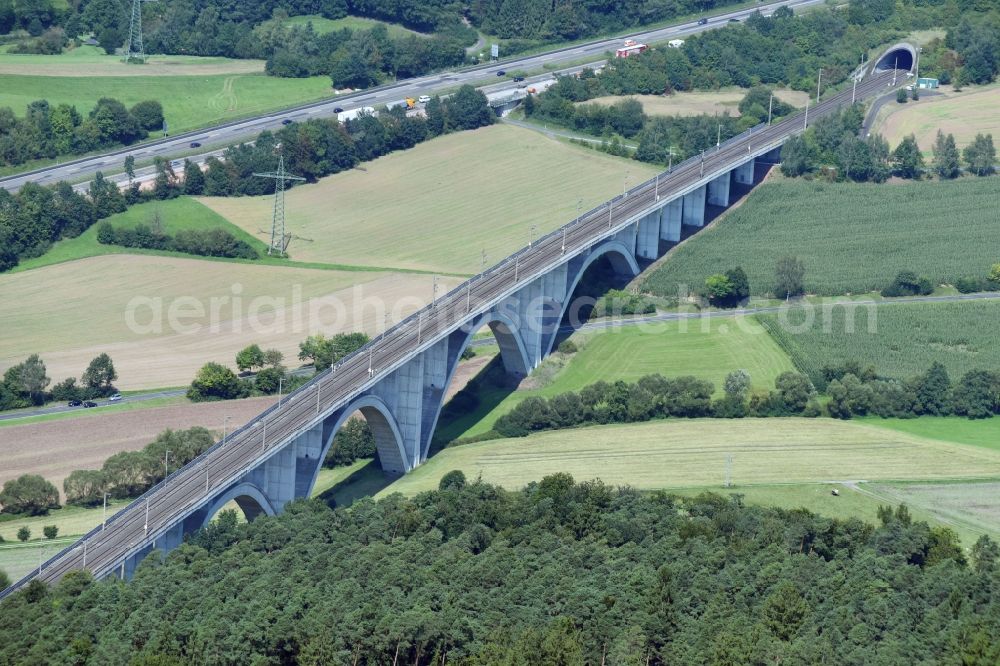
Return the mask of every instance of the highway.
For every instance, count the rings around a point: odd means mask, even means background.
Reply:
[[[108,174],[122,172],[125,155],[133,155],[137,163],[152,162],[154,157],[169,157],[192,153],[191,143],[196,142],[206,146],[206,152],[192,156],[193,161],[201,163],[211,154],[222,153],[218,148],[251,139],[264,129],[279,129],[284,119],[296,121],[335,116],[334,107],[349,110],[365,106],[376,106],[423,94],[432,95],[465,84],[475,84],[486,93],[515,88],[510,80],[492,84],[485,83],[499,71],[527,70],[531,71],[590,58],[602,62],[606,52],[618,48],[626,37],[649,43],[658,43],[724,26],[733,18],[742,20],[758,9],[768,13],[781,6],[799,9],[824,4],[826,0],[780,0],[755,7],[713,16],[706,25],[698,25],[696,21],[558,49],[546,53],[403,80],[396,83],[330,98],[326,100],[219,125],[133,146],[86,158],[82,158],[0,179],[0,186],[12,192],[17,190],[27,182],[50,184],[63,180],[73,182],[90,179],[98,170]],[[530,81],[552,78],[552,71],[541,76],[531,77]]]
[[[768,152],[804,128],[802,113],[782,122],[753,129],[730,140],[717,149],[687,161],[592,210],[453,289],[300,388],[163,481],[113,517],[105,530],[98,528],[42,566],[33,576],[52,583],[74,569],[86,568],[99,577],[112,573],[126,556],[145,547],[150,539],[163,533],[265,459],[277,453],[287,441],[312,427],[419,353],[542,274],[617,233],[656,206],[660,198],[674,198],[719,173],[732,169],[755,153]],[[852,91],[848,89],[809,109],[809,118],[815,120],[851,103]],[[880,94],[893,84],[892,72],[876,76],[857,85],[858,99]],[[907,77],[899,73],[900,85]]]

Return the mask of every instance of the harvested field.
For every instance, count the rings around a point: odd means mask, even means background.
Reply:
[[[110,353],[120,377],[117,386],[128,390],[188,384],[199,366],[210,360],[231,364],[236,351],[253,342],[283,351],[288,365],[295,365],[299,342],[312,333],[363,330],[372,333],[384,326],[386,310],[392,322],[400,320],[430,299],[433,276],[367,272],[337,271],[219,262],[163,256],[110,255],[59,264],[20,273],[0,275],[0,320],[5,321],[4,344],[0,356],[0,368],[7,368],[34,353],[40,353],[54,381],[81,374],[93,357],[103,352]],[[441,279],[438,289],[449,289],[457,280]]]
[[[935,483],[931,484],[913,483],[888,485],[884,484],[871,484],[871,491],[896,503],[903,503],[920,508],[953,527],[979,533],[989,533],[995,537],[1000,531],[1000,482],[981,482],[979,483]]]
[[[627,96],[640,101],[646,114],[653,115],[693,116],[704,114],[720,115],[727,113],[732,116],[739,116],[738,104],[746,94],[746,90],[736,88],[707,92],[678,92],[671,95],[641,95]],[[775,98],[798,107],[803,107],[808,96],[805,92],[784,89],[775,91]],[[605,96],[581,103],[592,103],[610,105],[626,98],[621,96]]]
[[[625,484],[641,489],[723,485],[727,455],[732,455],[732,481],[736,486],[781,483],[823,483],[839,480],[948,480],[1000,477],[1000,454],[982,448],[950,444],[856,423],[825,419],[782,418],[762,419],[751,418],[728,420],[665,420],[638,424],[592,427],[540,433],[525,438],[490,441],[447,448],[385,490],[413,494],[436,487],[442,475],[459,468],[471,479],[481,475],[484,481],[514,489],[556,472],[569,472],[577,481],[598,478],[612,485]]]
[[[891,146],[895,147],[907,135],[914,134],[921,149],[925,154],[931,154],[937,131],[954,134],[959,149],[971,143],[977,133],[991,133],[995,137],[1000,136],[1000,115],[996,112],[1000,104],[1000,85],[981,88],[969,88],[957,93],[949,87],[943,87],[941,96],[925,96],[916,103],[886,105],[890,112],[881,116],[871,131],[883,134]]]
[[[321,179],[318,183],[296,187],[286,195],[286,207],[294,233],[313,239],[313,243],[292,242],[288,252],[295,261],[475,273],[481,269],[484,249],[490,265],[528,243],[533,225],[537,236],[576,218],[579,201],[583,212],[621,191],[625,175],[630,186],[654,176],[657,169],[550,139],[532,131],[508,125],[496,126],[448,135],[368,163],[359,168]],[[272,199],[268,197],[236,197],[200,199],[203,203],[253,235],[271,220]]]
[[[199,425],[221,434],[225,417],[230,416],[229,427],[233,429],[247,422],[274,402],[273,396],[238,400],[136,410],[104,415],[99,418],[85,417],[33,424],[9,426],[0,429],[0,454],[4,463],[0,469],[0,483],[26,473],[41,475],[61,489],[63,478],[76,469],[99,468],[106,458],[120,451],[141,449],[165,428],[181,429]]]
[[[0,75],[67,77],[123,77],[166,76],[208,76],[228,74],[246,74],[263,73],[265,62],[261,60],[242,60],[225,58],[171,55],[151,55],[144,65],[125,64],[118,55],[106,55],[98,47],[82,47],[61,55],[15,54],[8,53],[0,54]]]

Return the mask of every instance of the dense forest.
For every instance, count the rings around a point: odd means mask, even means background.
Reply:
[[[966,555],[950,530],[914,521],[905,507],[880,509],[880,526],[823,518],[810,513],[744,506],[740,498],[707,494],[687,499],[575,481],[565,473],[547,477],[517,493],[465,479],[459,471],[444,476],[441,489],[408,499],[398,495],[333,511],[317,501],[291,503],[282,516],[239,525],[231,512],[161,561],[148,556],[131,583],[93,581],[84,574],[71,574],[53,589],[36,582],[0,604],[0,663],[76,664],[285,663],[318,664],[773,664],[777,663],[886,664],[938,663],[995,664],[1000,658],[1000,579],[997,544],[983,536]]]

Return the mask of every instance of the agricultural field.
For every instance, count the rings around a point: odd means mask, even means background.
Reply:
[[[129,390],[186,385],[205,361],[231,362],[237,350],[254,342],[283,351],[287,365],[295,366],[299,342],[312,333],[357,330],[380,331],[388,311],[391,321],[398,321],[431,299],[433,276],[380,272],[338,271],[211,261],[173,256],[118,254],[83,259],[0,276],[0,318],[5,324],[0,367],[9,367],[33,353],[40,353],[54,381],[81,374],[93,357],[103,352],[110,353],[120,377],[118,387]],[[441,278],[439,288],[450,289],[458,279]]]
[[[709,114],[739,116],[738,104],[746,94],[746,90],[737,88],[703,92],[679,92],[669,95],[638,95],[628,96],[639,101],[647,115],[691,116]],[[807,93],[787,89],[775,90],[775,98],[797,107],[803,107],[808,97]],[[604,96],[579,104],[593,104],[611,105],[622,100],[623,96]]]
[[[180,197],[170,200],[149,202],[136,205],[123,212],[105,219],[93,225],[77,237],[56,242],[49,251],[39,257],[23,261],[10,272],[15,273],[89,257],[113,254],[144,254],[181,257],[192,256],[179,253],[139,249],[100,244],[97,239],[98,228],[105,222],[117,228],[132,228],[139,224],[154,227],[158,221],[163,232],[171,235],[183,230],[221,228],[256,248],[265,262],[267,246],[260,234],[252,235],[244,231],[190,197]]]
[[[413,35],[422,35],[426,34],[406,28],[401,25],[358,16],[348,16],[338,19],[329,19],[319,15],[303,15],[290,17],[283,22],[285,26],[297,25],[305,25],[311,22],[314,30],[317,34],[323,34],[337,30],[349,29],[353,31],[370,30],[379,25],[384,25],[387,29],[390,38],[401,38]]]
[[[40,474],[61,490],[63,478],[76,469],[99,468],[109,456],[124,450],[139,450],[166,428],[183,429],[195,426],[203,426],[221,435],[225,418],[230,417],[229,428],[233,429],[247,422],[274,402],[273,396],[232,401],[203,403],[105,413],[98,417],[83,414],[78,418],[19,425],[10,425],[0,428],[0,452],[5,463],[0,470],[0,484],[26,473]],[[0,522],[0,534],[6,538],[6,523]],[[93,412],[103,412],[102,407]]]
[[[804,310],[794,308],[785,316],[767,314],[757,316],[800,369],[814,377],[824,365],[838,365],[849,360],[856,360],[863,366],[874,365],[879,374],[900,378],[907,378],[926,371],[935,360],[944,364],[953,380],[972,369],[1000,369],[1000,342],[995,325],[1000,315],[1000,302],[990,300],[943,303],[903,303],[885,304],[878,307],[834,308],[807,325]],[[853,326],[849,313],[853,309]]]
[[[635,381],[648,374],[658,373],[671,377],[690,375],[710,381],[715,385],[717,394],[721,395],[724,378],[731,371],[742,368],[749,372],[754,390],[764,392],[773,388],[776,375],[795,368],[789,359],[759,325],[751,318],[723,320],[685,320],[628,326],[597,333],[576,334],[573,340],[580,340],[581,350],[568,358],[560,354],[545,361],[523,384],[535,387],[518,390],[503,397],[504,390],[480,397],[481,409],[453,423],[445,424],[438,438],[444,441],[488,432],[497,418],[523,399],[533,396],[549,396],[578,389],[598,381]],[[503,398],[497,405],[496,397]]]
[[[146,65],[126,65],[113,56],[89,55],[59,55],[53,56],[0,54],[0,107],[8,106],[21,116],[29,103],[43,97],[53,105],[64,103],[74,105],[81,114],[87,114],[101,97],[115,98],[130,106],[140,101],[154,99],[162,103],[170,132],[176,133],[295,104],[332,97],[329,77],[295,79],[265,76],[262,62],[186,56],[153,56]]]
[[[347,265],[374,266],[473,274],[481,271],[483,250],[490,265],[528,243],[533,226],[537,237],[577,217],[578,205],[583,212],[621,191],[623,177],[632,186],[655,175],[657,169],[550,139],[528,130],[504,124],[445,136],[307,185],[296,187],[286,195],[286,208],[291,231],[312,242],[292,242],[288,249],[292,260]],[[199,200],[252,235],[271,214],[271,197],[205,198]]]
[[[951,182],[927,182],[893,185],[845,184],[784,180],[762,184],[740,205],[668,254],[668,258],[640,279],[642,289],[660,296],[675,298],[683,285],[693,291],[702,288],[707,277],[738,265],[747,272],[753,296],[765,296],[773,290],[775,264],[782,256],[798,255],[804,262],[806,292],[821,295],[871,292],[887,286],[899,271],[909,270],[933,280],[935,284],[952,283],[961,276],[985,276],[997,259],[993,239],[996,233],[996,180],[965,178]]]
[[[101,47],[82,46],[58,55],[0,53],[0,75],[67,77],[103,77],[204,76],[259,74],[264,72],[264,60],[257,60],[175,55],[151,55],[144,65],[122,63],[121,56],[106,55]]]
[[[971,143],[977,133],[988,133],[1000,138],[1000,115],[996,111],[1000,103],[1000,84],[984,87],[967,88],[957,93],[949,86],[942,86],[940,95],[923,94],[919,102],[902,105],[889,104],[881,111],[872,131],[883,134],[891,146],[896,146],[904,136],[914,134],[923,153],[930,157],[937,130],[954,134],[957,146],[961,148]]]
[[[983,447],[1000,451],[1000,419],[989,419],[973,420],[963,417],[952,417],[901,419],[885,419],[870,417],[862,420],[871,425],[893,429],[902,432],[922,437]]]
[[[725,481],[727,456],[732,456],[731,479],[736,488],[764,484],[832,483],[853,481],[964,480],[1000,477],[1000,452],[937,441],[864,424],[827,419],[781,418],[763,419],[726,419],[663,420],[629,425],[598,426],[540,433],[524,438],[487,441],[447,448],[383,491],[413,494],[436,487],[442,475],[453,469],[462,469],[468,477],[515,488],[555,472],[568,472],[578,480],[599,478],[612,485],[627,484],[640,489],[665,489],[722,486]]]
[[[888,503],[897,504],[904,503],[955,529],[960,534],[969,534],[965,541],[973,541],[979,534],[988,533],[995,539],[1000,531],[1000,482],[994,481],[961,483],[929,483],[865,484],[863,490]]]

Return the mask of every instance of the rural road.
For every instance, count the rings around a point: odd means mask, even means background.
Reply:
[[[825,4],[825,0],[781,0],[756,7],[712,16],[704,26],[692,21],[676,25],[558,49],[538,55],[522,57],[414,78],[244,120],[235,121],[90,157],[82,158],[0,179],[0,186],[12,192],[29,182],[50,184],[63,180],[72,182],[89,179],[95,172],[118,173],[122,171],[124,158],[130,154],[140,163],[152,162],[153,158],[190,153],[192,141],[216,149],[197,156],[195,161],[203,162],[209,152],[218,152],[218,147],[248,140],[265,129],[278,130],[285,119],[299,121],[336,115],[333,108],[350,110],[366,106],[375,106],[425,94],[434,94],[465,84],[474,84],[487,93],[515,88],[515,83],[506,79],[499,84],[483,85],[489,76],[496,77],[498,71],[552,69],[555,65],[582,61],[587,58],[603,59],[606,52],[618,47],[626,36],[649,43],[658,43],[724,26],[732,19],[742,20],[758,9],[772,10],[782,6],[798,9]],[[532,82],[552,77],[550,73],[528,79]]]
[[[707,318],[726,318],[778,312],[788,307],[784,305],[774,306],[753,307],[731,310],[708,310],[701,312],[670,312],[616,319],[589,322],[576,329],[584,331],[613,329],[625,326],[632,326],[650,323]],[[901,297],[890,300],[879,300],[869,299],[844,301],[845,304],[863,306],[872,305],[879,306],[910,303],[949,302],[976,300],[1000,300],[1000,292],[976,292],[978,293],[934,296]],[[85,408],[62,405],[39,408],[34,410],[0,414],[0,421],[32,417],[42,415],[85,410]],[[186,389],[168,389],[126,397],[122,402],[133,403],[162,398],[182,396],[186,393]],[[495,343],[492,336],[474,339],[469,345],[474,347],[485,346]],[[311,366],[304,366],[291,371],[292,375],[306,375],[312,372]],[[98,408],[115,404],[103,399],[98,404]],[[573,328],[569,326],[561,327],[559,332],[572,332]]]

